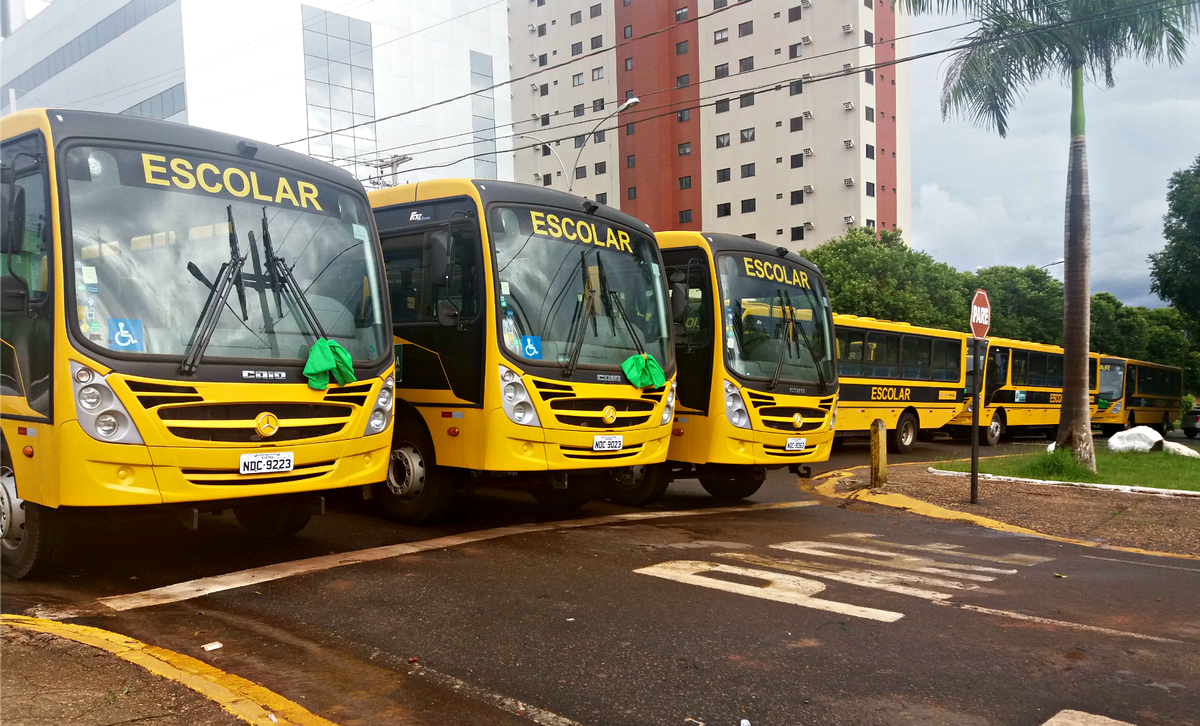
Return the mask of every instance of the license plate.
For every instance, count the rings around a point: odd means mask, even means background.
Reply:
[[[239,474],[246,475],[285,472],[292,471],[294,463],[294,452],[273,452],[267,453],[244,454],[240,456],[240,463]]]
[[[620,451],[623,447],[623,435],[597,435],[594,437],[593,448],[594,451]]]
[[[790,451],[802,451],[806,449],[806,438],[788,438],[786,443],[785,450]]]

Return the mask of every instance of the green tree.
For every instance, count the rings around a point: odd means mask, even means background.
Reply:
[[[884,230],[877,236],[875,230],[856,226],[844,235],[800,253],[819,266],[826,280],[833,310],[839,313],[865,316],[945,329],[966,330],[969,306],[964,276],[948,264],[935,261],[930,255],[914,250],[904,242],[899,230]]]
[[[1147,342],[1149,326],[1143,314],[1147,309],[1126,306],[1111,293],[1101,292],[1092,296],[1091,307],[1091,350],[1099,353],[1147,360]]]
[[[1062,343],[1062,329],[1063,285],[1043,269],[1036,267],[995,266],[981,269],[968,276],[969,289],[981,288],[987,291],[992,311],[990,335],[1060,345]]]
[[[1168,244],[1162,251],[1149,255],[1151,266],[1151,291],[1191,318],[1192,325],[1200,329],[1200,155],[1191,167],[1175,172],[1170,179],[1167,198],[1168,212],[1164,219],[1164,234]]]
[[[1200,7],[1195,2],[1173,3],[1138,0],[1063,0],[1053,3],[1042,0],[901,0],[913,14],[962,11],[980,24],[968,38],[969,46],[957,52],[949,65],[941,96],[942,117],[962,116],[1005,137],[1010,113],[1027,88],[1046,77],[1069,79],[1071,91],[1070,140],[1067,186],[1063,317],[1064,389],[1062,413],[1057,445],[1071,450],[1075,459],[1094,472],[1095,464],[1091,432],[1088,385],[1090,250],[1090,196],[1088,191],[1083,92],[1085,78],[1114,86],[1114,66],[1123,58],[1137,58],[1149,62],[1164,60],[1175,66],[1184,60],[1190,31],[1197,23]]]

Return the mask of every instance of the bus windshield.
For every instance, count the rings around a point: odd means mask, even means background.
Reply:
[[[746,254],[726,254],[717,260],[723,304],[724,336],[727,363],[735,373],[748,378],[811,384],[833,384],[835,377],[827,298],[821,278],[785,260]]]
[[[226,267],[237,255],[245,261],[231,272],[232,282],[204,356],[211,358],[303,360],[317,336],[306,314],[308,307],[326,336],[345,347],[357,363],[379,360],[390,348],[390,335],[384,328],[376,253],[370,239],[365,199],[340,188],[245,159],[231,161],[201,152],[151,152],[138,148],[88,146],[71,148],[66,155],[76,306],[69,306],[84,339],[103,349],[130,355],[185,356],[195,345],[204,311]]]
[[[498,319],[502,344],[513,356],[526,361],[550,361],[567,368],[577,348],[576,365],[615,368],[632,355],[643,352],[655,358],[664,369],[669,368],[672,354],[665,282],[654,241],[650,236],[622,229],[598,217],[548,208],[501,206],[490,209],[487,226],[496,252],[496,279],[499,296]]]
[[[1111,402],[1120,400],[1123,396],[1125,371],[1125,365],[1123,361],[1115,359],[1102,359],[1100,366],[1100,376],[1098,398]]]

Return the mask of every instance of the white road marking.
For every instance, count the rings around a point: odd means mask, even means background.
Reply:
[[[716,557],[735,560],[743,563],[787,571],[810,574],[827,579],[857,586],[883,590],[924,599],[943,600],[953,597],[952,593],[944,593],[910,586],[916,584],[953,589],[970,590],[979,587],[948,580],[913,574],[873,570],[839,569],[826,565],[820,565],[799,560],[758,556],[742,553],[715,553]]]
[[[893,622],[903,617],[902,613],[851,605],[811,597],[825,589],[825,585],[819,581],[766,571],[699,561],[683,561],[666,562],[635,570],[634,572],[688,584],[850,616],[885,622]],[[707,573],[720,573],[762,580],[765,584],[760,586],[731,582],[704,576]]]
[[[411,674],[421,676],[437,683],[508,712],[528,719],[542,726],[582,726],[577,722],[551,712],[472,684],[455,677],[418,664],[414,664],[409,667]]]
[[[1187,571],[1196,573],[1200,573],[1200,569],[1174,566],[1143,562],[1132,561],[1123,559],[1084,555],[1080,555],[1080,557],[1091,559],[1108,561],[1141,566],[1146,566],[1169,569]]]
[[[795,501],[791,502],[751,504],[693,510],[643,511],[554,522],[516,525],[355,551],[286,562],[188,581],[136,593],[100,598],[97,602],[112,610],[123,611],[182,601],[224,591],[343,566],[370,562],[433,550],[460,546],[510,536],[648,520],[816,506],[816,501]]]
[[[1046,722],[1041,726],[1136,726],[1133,724],[1105,717],[1072,710],[1063,710]]]
[[[941,543],[931,543],[923,545],[912,545],[889,542],[878,539],[879,535],[864,533],[845,533],[829,535],[834,538],[869,539],[875,543],[893,548],[917,551],[921,551],[969,559],[998,562],[1006,564],[1029,566],[1051,562],[1053,558],[1019,554],[1013,554],[998,556],[981,555],[959,551],[960,545]]]
[[[1015,574],[1017,570],[995,568],[944,562],[872,548],[825,542],[795,541],[771,545],[771,548],[815,556],[840,559],[877,566],[883,566],[935,575],[940,575],[976,581],[987,582],[995,580],[993,576],[974,573]],[[877,557],[865,557],[860,555],[874,555]]]
[[[934,604],[1020,620],[1097,633],[1127,637],[1163,643],[1183,643],[1178,640],[1147,635],[1052,619],[1020,613],[965,604],[940,601],[932,601]]]

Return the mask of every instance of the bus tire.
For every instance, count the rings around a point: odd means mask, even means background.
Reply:
[[[644,506],[654,503],[663,496],[670,483],[670,473],[667,464],[657,464],[627,467],[611,470],[608,475],[607,488],[608,498],[615,503],[631,506]]]
[[[835,436],[831,441],[831,452],[836,452],[840,450],[844,445],[846,441],[846,437],[841,437]]]
[[[376,485],[376,496],[386,517],[400,524],[417,525],[433,521],[444,514],[453,501],[455,489],[444,468],[437,465],[433,443],[423,425],[407,417],[401,417],[395,424],[391,457],[386,481]]]
[[[16,482],[12,467],[6,462],[0,466],[0,516],[0,570],[6,575],[19,579],[39,576],[54,568],[63,538],[64,523],[62,514],[57,510],[31,502],[22,501],[16,497]]]
[[[569,485],[564,489],[555,488],[548,478],[541,482],[531,490],[531,494],[538,504],[552,511],[559,512],[571,511],[582,507],[593,499],[594,490],[581,479],[577,482]]]
[[[307,526],[313,516],[302,502],[290,498],[266,502],[243,504],[232,509],[240,527],[250,535],[259,539],[272,539],[291,536],[297,534]]]
[[[888,436],[888,448],[892,453],[907,454],[911,452],[915,445],[919,431],[919,424],[915,415],[910,411],[905,411],[900,415],[895,427]]]
[[[733,501],[745,499],[756,493],[761,487],[765,480],[765,470],[754,467],[732,467],[728,470],[717,469],[707,476],[700,478],[700,483],[709,494],[718,499]]]
[[[980,434],[979,439],[981,444],[988,446],[994,446],[998,445],[1006,429],[1004,417],[1002,410],[998,410],[994,415],[990,424],[985,427],[980,427]]]

